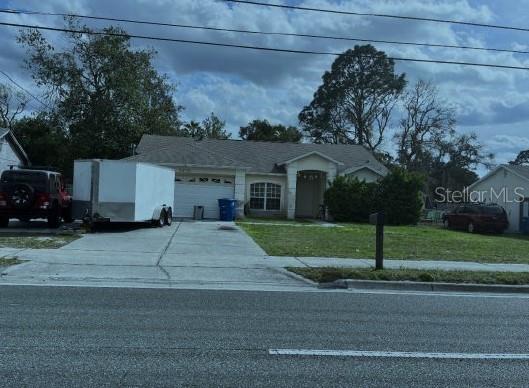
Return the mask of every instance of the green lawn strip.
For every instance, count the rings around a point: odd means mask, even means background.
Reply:
[[[0,236],[0,247],[19,248],[46,249],[56,249],[66,245],[80,237],[75,235],[61,236],[63,235],[45,236],[22,236]]]
[[[407,281],[472,284],[493,284],[516,285],[529,285],[529,272],[496,272],[474,271],[454,271],[432,270],[400,269],[389,269],[376,271],[373,269],[359,269],[327,267],[323,268],[286,268],[290,271],[316,282],[323,283],[341,279],[367,280],[378,281]]]
[[[0,257],[0,267],[4,267],[11,266],[23,263],[24,261],[17,259],[19,258],[13,257],[9,258],[5,257]]]
[[[497,263],[529,263],[529,240],[526,236],[510,235],[482,235],[444,229],[432,226],[385,226],[384,250],[385,258],[415,260],[449,260]],[[374,258],[375,246],[375,229],[374,225],[356,224],[343,224],[343,228],[303,227],[292,228],[287,226],[241,224],[241,227],[270,255],[279,256],[357,258]]]

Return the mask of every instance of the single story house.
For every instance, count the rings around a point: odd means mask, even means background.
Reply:
[[[507,232],[514,233],[522,232],[523,228],[523,223],[529,221],[529,166],[515,165],[500,165],[473,184],[468,187],[468,198],[470,202],[496,203],[505,209],[509,222],[509,227]]]
[[[387,169],[363,146],[353,145],[290,143],[232,140],[195,139],[183,137],[144,135],[136,149],[136,154],[126,159],[173,167],[176,171],[175,196],[173,215],[177,217],[192,217],[194,205],[204,206],[205,218],[218,218],[218,210],[217,199],[222,198],[235,198],[238,204],[237,214],[243,217],[245,205],[253,215],[285,215],[289,218],[302,217],[312,218],[318,216],[323,199],[324,192],[329,184],[337,175],[346,175],[369,181],[378,180],[387,173]]]
[[[26,166],[30,165],[29,159],[26,153],[14,135],[9,129],[5,128],[0,128],[0,172],[11,168],[11,166]]]

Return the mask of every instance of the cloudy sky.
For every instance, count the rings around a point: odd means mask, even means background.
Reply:
[[[185,119],[200,120],[213,111],[227,121],[227,128],[236,136],[239,127],[256,118],[266,118],[273,122],[296,125],[298,112],[309,102],[320,82],[322,73],[330,67],[334,57],[301,55],[181,44],[135,41],[135,47],[154,47],[158,52],[156,67],[178,85],[175,100],[185,107]],[[304,33],[372,39],[382,39],[524,50],[529,48],[529,32],[518,32],[444,24],[294,11],[209,0],[49,0],[45,2],[0,0],[0,7],[148,20],[164,22],[267,31]],[[529,70],[505,70],[404,62],[397,62],[397,72],[405,72],[410,83],[420,79],[430,80],[437,85],[443,98],[457,108],[459,132],[475,131],[490,151],[495,153],[497,162],[510,161],[521,149],[529,149]],[[527,27],[529,0],[506,1],[458,0],[265,0],[271,3],[293,4],[310,7],[421,16]],[[301,50],[344,51],[355,43],[292,37],[263,36],[127,24],[121,24],[128,32],[137,34]],[[529,67],[529,56],[464,50],[435,49],[377,44],[377,48],[386,51],[390,56],[477,62]],[[39,95],[23,65],[25,50],[16,44],[16,29],[0,26],[0,68],[25,87]],[[3,15],[0,20],[55,26],[63,26],[61,17]],[[51,32],[48,36],[57,46],[65,43],[62,36]],[[89,20],[88,25],[101,28],[105,23]],[[384,146],[389,150],[393,146],[389,138]],[[7,82],[0,74],[0,82]]]

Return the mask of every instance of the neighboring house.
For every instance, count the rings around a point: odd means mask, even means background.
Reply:
[[[507,214],[509,222],[508,232],[515,233],[521,232],[524,228],[522,227],[524,222],[529,222],[529,166],[507,165],[500,165],[468,188],[468,197],[471,202],[497,203],[503,207]]]
[[[197,140],[192,138],[144,135],[136,149],[137,155],[126,159],[153,163],[173,167],[176,171],[174,215],[178,217],[192,217],[194,205],[205,206],[205,218],[218,218],[217,198],[235,198],[238,202],[238,215],[242,217],[245,204],[253,215],[285,215],[289,218],[300,217],[317,217],[322,203],[324,192],[330,182],[338,175],[350,175],[366,181],[375,181],[387,174],[387,170],[366,148],[356,145],[306,144],[229,140]]]
[[[13,166],[26,166],[30,165],[29,159],[22,147],[13,134],[9,129],[0,128],[0,172],[4,170],[9,169]]]

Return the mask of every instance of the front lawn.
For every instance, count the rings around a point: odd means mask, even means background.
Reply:
[[[484,235],[448,230],[432,226],[398,226],[400,227],[385,227],[385,257],[392,259],[472,261],[496,263],[529,263],[529,240],[526,236],[508,235]],[[357,258],[374,258],[375,244],[375,226],[360,224],[344,224],[342,228],[308,227],[297,227],[243,224],[241,226],[269,255],[278,256]]]
[[[264,217],[248,216],[236,222],[239,224],[249,223],[266,224],[286,224],[290,225],[305,224],[312,224],[312,222],[308,220],[304,219],[298,219],[292,220],[285,217]]]
[[[79,236],[73,235],[64,235],[42,236],[29,236],[19,235],[17,236],[0,236],[0,248],[14,248],[51,249],[56,249],[68,244],[80,237]]]
[[[312,280],[320,283],[331,282],[335,280],[346,279],[380,281],[407,281],[428,282],[451,283],[477,284],[529,285],[529,272],[496,272],[474,271],[453,271],[431,270],[401,269],[375,270],[369,269],[328,268],[288,268],[288,270]]]

